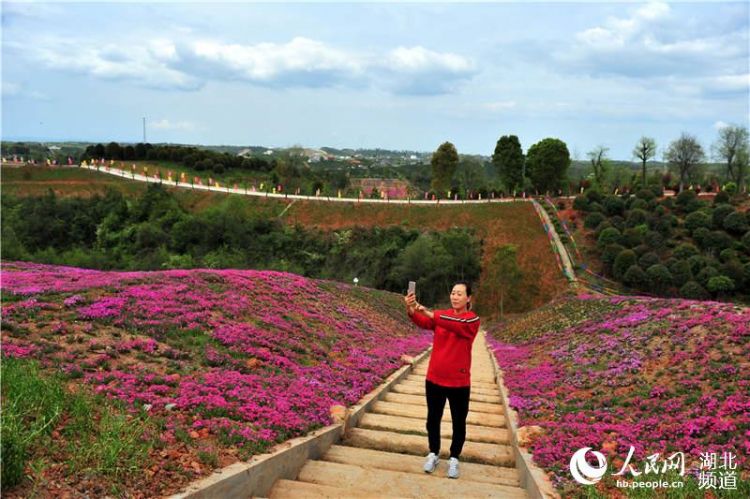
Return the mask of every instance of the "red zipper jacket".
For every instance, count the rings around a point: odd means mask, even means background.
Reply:
[[[457,315],[453,309],[433,311],[434,319],[417,312],[410,316],[413,322],[422,329],[434,330],[433,348],[428,367],[426,379],[436,384],[449,387],[460,387],[471,386],[470,376],[472,344],[480,326],[480,319],[472,310]]]

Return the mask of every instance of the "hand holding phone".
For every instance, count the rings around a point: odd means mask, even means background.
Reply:
[[[416,289],[416,282],[414,281],[409,281],[408,286],[408,290],[407,294],[411,294],[415,293]]]

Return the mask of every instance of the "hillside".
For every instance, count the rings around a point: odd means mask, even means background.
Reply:
[[[26,414],[33,414],[41,436],[30,443],[26,472],[35,477],[4,495],[18,497],[34,492],[41,495],[118,490],[141,498],[170,493],[191,480],[285,440],[331,423],[329,410],[333,404],[352,405],[402,364],[401,355],[415,355],[429,346],[432,335],[415,329],[404,313],[402,296],[333,282],[311,280],[283,272],[197,269],[156,272],[107,272],[6,261],[2,268],[3,406],[17,408],[3,412],[3,455],[22,454],[18,426]],[[45,426],[44,413],[38,406],[26,413],[21,410],[39,388],[55,386],[66,408],[62,413],[52,411]],[[83,415],[71,400],[86,402],[93,413]],[[39,363],[42,380],[37,380],[31,359]],[[107,459],[114,462],[112,469],[98,462]],[[120,418],[112,431],[110,417]],[[118,403],[105,403],[100,395]]]
[[[222,193],[167,187],[168,191],[176,198],[182,208],[192,213],[200,213],[226,202],[230,197],[234,198],[232,210],[249,215],[260,214],[268,218],[280,217],[287,226],[292,227],[296,224],[331,231],[357,226],[378,227],[399,226],[423,231],[448,229],[455,226],[475,229],[482,242],[482,276],[486,275],[487,266],[496,249],[505,244],[518,245],[518,264],[524,275],[515,294],[524,300],[518,300],[517,310],[528,310],[547,302],[566,290],[567,282],[558,268],[548,240],[538,217],[530,204],[522,202],[433,206],[421,205],[330,203],[319,201],[298,201],[291,203],[281,200],[249,196],[229,196]],[[70,169],[39,168],[29,169],[27,174],[17,169],[3,170],[2,188],[4,193],[21,196],[43,195],[50,187],[62,196],[90,196],[97,192],[103,194],[108,187],[115,188],[129,198],[138,197],[147,189],[145,184],[101,173]],[[477,291],[476,304],[488,311],[497,310],[496,304],[490,303],[482,292],[481,278]]]
[[[599,494],[586,497],[613,497],[613,473],[620,470],[631,445],[635,447],[632,464],[642,472],[646,456],[659,452],[663,459],[677,451],[685,452],[685,470],[692,478],[683,497],[703,497],[695,482],[701,452],[731,452],[736,456],[739,494],[730,497],[747,497],[750,492],[750,342],[750,309],[727,303],[617,296],[605,298],[585,296],[558,301],[506,324],[496,324],[488,328],[488,338],[504,374],[512,405],[519,413],[519,426],[536,427],[541,432],[532,438],[529,448],[535,461],[547,471],[558,489],[575,495],[582,493],[581,486],[573,481],[568,466],[574,451],[587,446],[604,454],[611,466],[597,487]]]

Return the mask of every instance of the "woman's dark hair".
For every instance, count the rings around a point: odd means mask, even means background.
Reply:
[[[471,283],[465,280],[460,280],[455,282],[453,286],[458,285],[464,285],[466,289],[466,293],[468,297],[472,297],[472,292]],[[472,303],[468,301],[467,306],[467,310],[471,310]]]

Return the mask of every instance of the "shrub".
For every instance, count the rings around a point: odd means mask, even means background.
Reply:
[[[642,209],[631,209],[628,213],[626,218],[627,226],[632,227],[643,224],[647,222],[647,212]]]
[[[673,277],[665,265],[655,264],[648,267],[646,272],[649,280],[657,292],[662,293],[668,289],[672,284]]]
[[[747,232],[749,227],[746,218],[744,214],[740,212],[733,212],[726,216],[723,222],[723,227],[729,232],[733,234],[741,235]]]
[[[587,197],[580,195],[574,199],[573,205],[573,209],[585,212],[589,210],[589,201]]]
[[[710,229],[712,222],[711,216],[709,216],[706,212],[702,211],[697,211],[689,214],[685,219],[685,226],[691,234],[699,228],[703,228]]]
[[[629,286],[639,289],[646,289],[649,285],[649,280],[647,274],[637,265],[631,265],[623,277],[624,282]]]
[[[681,287],[679,293],[681,297],[688,299],[693,299],[700,300],[705,299],[709,297],[708,293],[700,284],[695,281],[691,280],[685,284]]]
[[[718,205],[724,203],[729,203],[731,199],[729,194],[727,192],[723,191],[719,191],[715,196],[713,201],[714,205]]]
[[[735,287],[734,283],[731,278],[723,275],[720,275],[712,277],[708,280],[707,287],[708,291],[717,295],[722,295],[733,291]]]
[[[660,233],[656,231],[648,231],[644,237],[644,241],[650,248],[655,249],[661,249],[664,245],[664,239]]]
[[[639,258],[638,263],[640,267],[647,269],[652,266],[660,263],[660,259],[658,255],[654,252],[651,251],[644,254]]]
[[[695,191],[689,190],[684,190],[676,196],[676,205],[683,209],[691,202],[697,199],[697,195]]]
[[[698,249],[692,244],[688,243],[683,243],[676,248],[673,252],[674,256],[679,259],[687,259],[694,255],[698,255],[699,253]]]
[[[625,249],[622,245],[618,244],[610,244],[604,248],[601,257],[602,261],[607,269],[611,269],[617,256]]]
[[[712,216],[712,220],[715,228],[722,228],[724,220],[727,216],[735,211],[733,207],[729,204],[719,204],[713,209]]]
[[[625,206],[624,202],[619,197],[615,196],[607,196],[604,200],[603,204],[606,214],[610,216],[619,215],[623,213]]]
[[[704,242],[704,245],[708,251],[717,254],[723,250],[732,246],[734,241],[730,235],[723,231],[715,230],[706,235]]]
[[[639,226],[626,229],[623,234],[623,241],[625,245],[632,248],[637,246],[643,243],[645,231],[646,232],[648,228],[644,225],[639,225]]]
[[[702,286],[706,287],[710,279],[719,275],[717,269],[712,266],[706,266],[697,273],[696,279]]]
[[[638,198],[634,198],[631,202],[628,208],[630,210],[638,209],[643,210],[647,210],[649,205],[647,201]]]
[[[584,227],[588,229],[596,229],[600,223],[604,221],[605,219],[604,215],[597,212],[593,212],[586,216],[584,223]]]
[[[601,248],[603,248],[610,244],[619,243],[621,242],[621,235],[620,231],[613,227],[610,227],[603,230],[600,234],[597,240],[597,245]]]
[[[683,285],[689,281],[693,279],[693,276],[689,262],[685,260],[677,260],[669,266],[670,271],[674,284],[679,287]]]
[[[692,236],[693,240],[697,243],[700,248],[706,249],[706,244],[710,231],[706,227],[701,227],[696,229]]]
[[[643,200],[647,202],[655,198],[656,196],[653,191],[652,189],[647,188],[643,188],[638,190],[636,194],[636,198]]]
[[[614,261],[612,273],[615,278],[619,280],[622,280],[627,271],[633,266],[637,264],[637,257],[634,251],[629,249],[625,249],[618,254]]]

